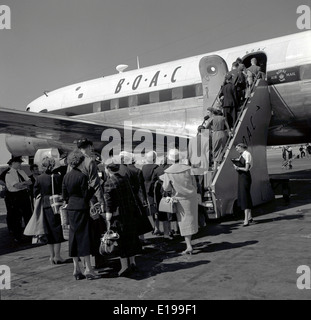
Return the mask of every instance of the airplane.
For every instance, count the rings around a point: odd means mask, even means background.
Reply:
[[[203,105],[204,96],[208,95],[214,98],[220,88],[204,88],[204,78],[211,77],[223,79],[232,63],[237,57],[241,57],[246,67],[250,66],[250,59],[255,56],[262,70],[267,74],[272,110],[272,118],[270,124],[267,145],[275,145],[311,142],[310,118],[311,120],[311,30],[290,35],[187,58],[152,66],[124,72],[125,66],[120,66],[120,73],[67,86],[44,94],[27,105],[26,112],[0,109],[0,133],[11,134],[5,138],[8,149],[13,155],[24,155],[33,156],[38,149],[55,147],[61,149],[66,147],[71,149],[73,141],[81,136],[88,137],[96,142],[101,140],[101,133],[108,128],[122,129],[124,121],[131,121],[134,127],[173,135],[194,136],[198,125],[202,122],[205,112]],[[101,149],[105,143],[96,143],[97,149]]]
[[[5,133],[7,149],[14,155],[34,156],[43,149],[56,148],[61,153],[75,148],[74,141],[81,137],[88,138],[94,142],[95,150],[100,154],[109,147],[118,147],[120,151],[129,142],[131,149],[141,150],[160,145],[166,145],[168,140],[178,138],[180,143],[185,143],[197,134],[197,128],[202,122],[207,107],[214,104],[225,76],[230,69],[233,62],[240,56],[246,67],[250,67],[250,60],[255,57],[262,71],[266,76],[268,94],[271,107],[271,118],[268,129],[266,145],[278,145],[307,143],[311,141],[311,30],[252,43],[133,70],[126,71],[127,65],[117,66],[118,73],[70,85],[44,94],[27,105],[26,111],[22,111],[0,108],[0,133]]]

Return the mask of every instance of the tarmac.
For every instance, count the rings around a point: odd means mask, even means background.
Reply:
[[[311,172],[310,168],[311,160],[302,159],[293,162],[294,170],[286,172],[277,165],[270,171],[274,178],[290,180],[290,197],[288,201],[283,196],[281,187],[275,188],[275,200],[253,209],[253,217],[256,222],[247,227],[243,227],[243,215],[230,216],[217,221],[208,220],[206,227],[200,229],[193,239],[194,254],[190,255],[180,255],[185,248],[185,243],[182,237],[176,236],[173,241],[147,234],[148,243],[144,248],[144,253],[136,258],[139,272],[129,277],[115,277],[120,267],[119,260],[113,256],[105,257],[106,267],[95,271],[102,275],[101,279],[91,281],[87,280],[76,281],[72,275],[73,266],[71,262],[60,265],[50,265],[48,249],[45,245],[33,245],[28,242],[18,246],[13,244],[6,227],[4,202],[0,199],[0,266],[9,266],[11,274],[10,289],[0,290],[0,300],[103,300],[116,301],[135,300],[139,302],[150,300],[155,301],[190,300],[310,300],[311,291],[307,289],[299,289],[297,285],[301,276],[297,271],[298,267],[303,265],[311,268],[311,256],[310,252],[311,238]],[[68,259],[68,245],[66,241],[62,246],[62,256]],[[311,275],[306,272],[305,284],[311,281]],[[304,178],[296,179],[297,175]]]

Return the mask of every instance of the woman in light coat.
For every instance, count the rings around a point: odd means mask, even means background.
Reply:
[[[184,236],[186,244],[186,250],[181,253],[184,254],[192,254],[193,250],[191,240],[192,236],[198,232],[198,210],[197,189],[195,177],[191,173],[191,167],[184,164],[179,164],[179,151],[176,149],[170,149],[168,155],[168,160],[174,164],[164,171],[163,184],[163,190],[168,192],[171,191],[172,195],[176,202],[176,214],[181,236]]]

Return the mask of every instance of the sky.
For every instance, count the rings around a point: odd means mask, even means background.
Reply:
[[[11,30],[0,30],[0,107],[24,110],[31,101],[42,95],[45,90],[50,91],[71,84],[116,73],[115,67],[120,64],[129,64],[128,70],[137,68],[137,56],[141,67],[143,67],[240,45],[299,32],[296,23],[299,16],[296,12],[298,6],[304,4],[311,7],[311,0],[230,0],[87,0],[2,0],[0,5],[7,5],[11,10]],[[5,137],[0,134],[0,163],[6,163],[10,156],[3,142]]]

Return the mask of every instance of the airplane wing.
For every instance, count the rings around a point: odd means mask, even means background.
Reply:
[[[98,153],[102,150],[103,146],[109,143],[109,137],[113,134],[114,139],[119,141],[114,141],[114,143],[118,143],[122,145],[125,143],[132,143],[133,147],[138,146],[143,140],[145,144],[152,143],[153,147],[156,142],[162,140],[157,140],[155,135],[163,135],[164,137],[171,136],[175,136],[165,133],[153,132],[144,128],[126,127],[122,125],[85,120],[78,118],[74,118],[65,116],[61,116],[49,113],[36,113],[32,112],[15,110],[4,108],[0,108],[0,133],[31,137],[41,139],[50,140],[67,145],[67,149],[71,149],[75,146],[74,141],[80,138],[87,138],[93,141],[95,149]],[[133,133],[139,129],[140,135],[144,135],[144,139],[137,141],[133,139]],[[187,137],[177,137],[180,139],[187,139]]]

